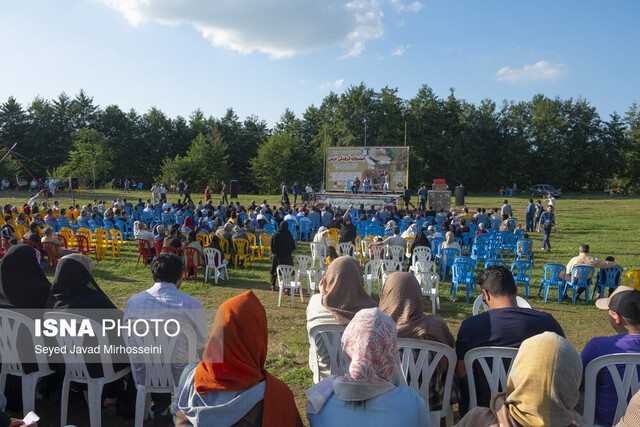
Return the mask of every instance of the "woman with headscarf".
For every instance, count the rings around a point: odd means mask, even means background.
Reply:
[[[353,222],[348,210],[345,214],[343,218],[343,224],[340,230],[339,235],[339,242],[343,243],[347,242],[355,245],[355,241],[357,236],[357,229]]]
[[[407,272],[397,272],[388,276],[383,289],[379,305],[380,309],[387,314],[396,322],[398,338],[423,339],[442,343],[453,348],[456,342],[446,323],[439,315],[432,314],[430,315],[424,314],[422,289],[414,275]],[[441,409],[444,389],[444,383],[447,365],[447,361],[443,358],[437,367],[439,375],[434,376],[430,386],[430,410]]]
[[[39,228],[40,227],[42,228],[44,225],[44,221],[43,221],[40,213],[35,213],[31,222],[37,224]]]
[[[215,266],[217,267],[221,264],[219,263],[224,263],[228,262],[224,259],[224,252],[221,247],[220,242],[220,238],[216,235],[214,234],[210,236],[209,244],[208,247],[211,248],[215,249],[219,251],[221,256],[219,260],[216,257],[216,262]]]
[[[150,231],[146,229],[145,223],[141,221],[134,221],[133,232],[134,239],[139,239],[148,241],[153,247],[154,235]]]
[[[462,250],[460,245],[459,243],[455,241],[455,237],[453,232],[452,231],[448,231],[445,235],[445,241],[441,244],[440,249],[442,252],[442,249],[451,248],[457,249],[459,252],[459,254],[462,254]]]
[[[8,249],[0,264],[0,308],[45,308],[51,285],[41,268],[34,248],[28,245],[16,245]]]
[[[417,223],[410,223],[407,228],[401,235],[402,238],[412,237],[416,238],[419,233],[418,227]]]
[[[319,292],[310,298],[306,311],[307,319],[307,329],[309,333],[314,327],[322,325],[339,325],[346,326],[358,311],[365,308],[377,307],[376,302],[369,297],[364,288],[364,282],[360,267],[355,259],[350,256],[342,256],[331,262],[318,287]],[[320,374],[314,381],[319,381],[330,374],[330,359],[325,344],[320,339],[314,343],[309,335],[310,344],[309,355],[311,367],[316,364],[311,362],[316,358]]]
[[[194,248],[199,251],[200,257],[200,261],[203,265],[205,261],[204,252],[204,251],[201,244],[197,241],[197,231],[193,230],[194,231],[189,232],[185,243],[185,247],[190,247]],[[185,266],[186,264],[186,258],[185,261]],[[194,262],[195,264],[195,259]]]
[[[175,397],[180,417],[186,418],[194,425],[241,426],[281,426],[285,427],[302,426],[302,420],[295,404],[293,394],[286,384],[272,376],[265,368],[268,339],[268,332],[266,311],[252,291],[249,290],[224,302],[217,312],[214,326],[201,363],[186,368],[181,378],[179,387]],[[222,336],[218,330],[220,323],[222,327]]]
[[[426,231],[429,223],[425,222],[422,229],[418,233],[410,248],[410,253],[413,254],[414,249],[417,247],[423,246],[431,248],[431,244],[429,239],[428,239]],[[410,261],[413,260],[411,256]]]
[[[577,426],[572,411],[579,399],[579,391],[582,375],[582,364],[580,356],[572,345],[564,338],[552,332],[545,332],[523,341],[513,362],[507,381],[507,390],[493,396],[489,408],[475,407],[456,425],[462,427],[486,427],[549,426],[554,427]]]
[[[182,225],[183,228],[186,228],[190,230],[188,231],[193,231],[195,228],[194,221],[192,216],[186,216]]]
[[[413,388],[407,386],[400,370],[397,342],[396,327],[392,319],[378,308],[370,308],[359,311],[345,329],[342,339],[343,362],[350,362],[346,375],[329,377],[304,392],[308,397],[307,416],[312,427],[334,426],[338,423],[344,425],[395,426],[428,426],[428,418],[425,402]]]
[[[273,235],[270,242],[270,249],[272,256],[272,263],[270,272],[271,276],[271,290],[274,290],[277,282],[277,265],[288,265],[293,266],[293,262],[292,253],[295,249],[295,242],[292,235],[289,231],[288,224],[285,220],[280,225],[279,229]]]
[[[82,254],[70,254],[61,258],[58,263],[48,299],[46,307],[57,309],[73,309],[77,308],[90,309],[115,309],[116,307],[96,283],[91,274],[94,264],[92,259]]]
[[[29,228],[29,224],[27,220],[26,213],[24,212],[20,212],[17,217],[16,220],[16,224]]]

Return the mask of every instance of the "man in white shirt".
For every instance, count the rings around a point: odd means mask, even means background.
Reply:
[[[434,239],[439,238],[443,238],[442,234],[440,232],[436,232],[434,226],[430,225],[428,228],[428,234],[427,238],[431,244],[431,248],[432,252],[435,252],[434,241]]]
[[[293,216],[293,211],[290,209],[288,212],[288,213],[284,218],[285,221],[292,220],[298,225],[298,220],[294,214]]]
[[[195,347],[200,355],[205,346],[207,337],[206,317],[201,301],[179,290],[182,280],[183,261],[181,257],[170,253],[161,253],[155,256],[150,266],[155,284],[150,288],[133,296],[128,300],[124,314],[124,320],[142,318],[165,319],[174,319],[182,324],[190,325],[195,331],[197,341]],[[194,361],[189,359],[186,337],[181,335],[171,357],[174,381],[177,386],[183,370],[187,364]],[[151,395],[154,402],[154,412],[157,417],[166,411],[171,401],[171,394],[166,394],[155,393]],[[134,363],[135,369],[134,374],[138,383],[144,383],[145,377],[145,367],[143,363]]]
[[[400,233],[400,229],[397,225],[392,227],[393,236],[387,237],[382,243],[385,245],[395,245],[404,247],[406,251],[407,244],[407,240],[401,237]]]
[[[54,178],[52,178],[49,182],[49,190],[52,197],[53,197],[56,195],[57,187],[57,180]]]
[[[311,185],[312,184],[308,183],[305,189],[306,195],[306,200],[304,201],[310,202],[312,197],[313,190]]]

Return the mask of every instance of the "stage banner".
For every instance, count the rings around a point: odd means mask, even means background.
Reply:
[[[390,183],[389,190],[393,192],[401,192],[408,183],[409,147],[327,147],[326,152],[326,178],[325,187],[327,191],[344,191],[348,183],[353,182],[358,178],[360,182],[360,193],[364,188],[364,181],[368,179],[372,193],[383,192],[386,174],[388,174]]]

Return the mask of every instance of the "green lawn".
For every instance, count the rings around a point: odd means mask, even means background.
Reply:
[[[534,308],[551,313],[561,324],[569,341],[580,351],[591,337],[613,334],[607,319],[607,313],[595,308],[593,304],[585,307],[584,298],[574,306],[569,300],[557,305],[557,292],[550,291],[549,300],[546,304],[536,295],[544,264],[554,262],[564,264],[577,254],[579,243],[589,243],[592,255],[601,258],[612,254],[624,268],[640,268],[637,246],[638,239],[633,227],[637,221],[640,208],[640,197],[603,198],[599,195],[584,195],[566,195],[556,201],[556,216],[559,224],[558,232],[551,237],[552,253],[536,252],[530,302]],[[269,262],[256,260],[248,269],[229,269],[230,279],[219,284],[189,281],[183,284],[182,290],[200,299],[205,308],[217,308],[224,300],[252,288],[267,310],[269,328],[269,352],[266,367],[271,373],[283,380],[293,389],[299,409],[303,415],[306,401],[303,391],[312,384],[312,376],[308,366],[308,343],[305,313],[307,296],[302,304],[297,297],[295,309],[285,303],[281,308],[277,308],[277,293],[269,290]],[[132,245],[130,256],[125,249],[122,258],[98,262],[93,274],[99,284],[116,305],[123,307],[130,296],[149,287],[153,283],[148,268],[136,266],[137,248]],[[450,281],[445,281],[440,285],[441,307],[439,314],[443,316],[455,337],[461,322],[471,314],[471,304],[464,303],[464,292],[460,293],[456,302],[452,302],[449,293]],[[84,204],[100,198],[109,202],[119,196],[134,200],[141,197],[145,200],[150,196],[150,192],[132,192],[126,195],[109,190],[84,191],[77,199],[75,203]],[[38,425],[58,425],[59,402],[39,402],[36,409],[43,419]],[[496,195],[476,195],[466,198],[470,211],[478,207],[492,208],[501,206],[503,198]],[[69,410],[69,423],[85,426],[88,422],[88,412],[78,405],[77,410]],[[529,195],[509,198],[516,217],[523,219]],[[25,193],[0,193],[0,201],[23,204],[30,197]],[[110,409],[103,416],[105,425],[133,425],[132,421],[117,418]],[[240,196],[239,202],[248,205],[252,199],[258,203],[265,199],[275,205],[280,196],[248,196]],[[62,207],[68,207],[71,202],[70,193],[56,197]],[[534,252],[540,249],[541,234],[531,233],[530,237],[534,240]],[[297,253],[309,254],[308,244],[300,244]],[[431,302],[425,298],[425,311],[430,312]],[[179,195],[168,194],[169,201],[174,202]],[[524,289],[520,289],[520,295],[524,297]]]

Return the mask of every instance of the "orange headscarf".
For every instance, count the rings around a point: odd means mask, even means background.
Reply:
[[[212,334],[203,356],[203,361],[197,366],[194,381],[197,393],[204,394],[215,390],[224,391],[238,391],[246,389],[265,379],[266,383],[263,405],[263,417],[262,426],[302,426],[302,420],[295,404],[293,394],[286,384],[272,376],[264,368],[267,353],[268,335],[266,313],[264,308],[252,291],[249,290],[224,302],[218,310],[214,324],[219,324],[221,315],[223,327],[223,363],[210,363],[206,361],[219,360],[219,337]]]

